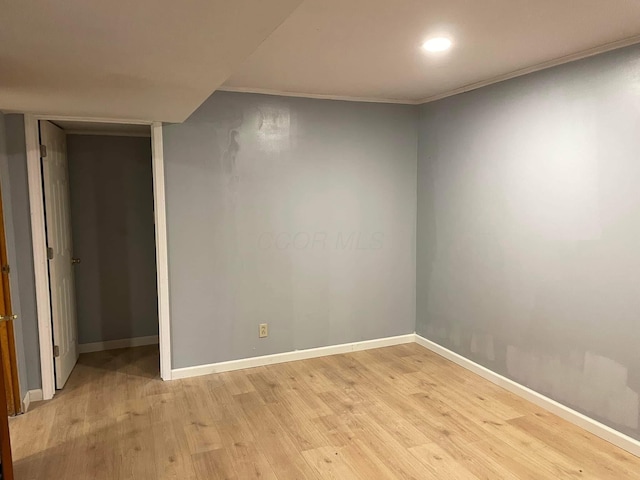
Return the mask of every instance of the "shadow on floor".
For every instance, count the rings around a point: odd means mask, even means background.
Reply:
[[[91,353],[81,354],[76,367],[77,370],[89,368],[121,373],[148,378],[159,378],[160,365],[159,360],[159,347],[155,345],[118,349]],[[76,379],[73,374],[69,380],[68,384],[77,384]]]

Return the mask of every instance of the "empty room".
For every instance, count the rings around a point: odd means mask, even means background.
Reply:
[[[633,0],[450,1],[438,0],[212,0],[204,2],[6,1],[0,11],[0,411],[0,479],[238,480],[403,479],[640,479],[640,2]]]

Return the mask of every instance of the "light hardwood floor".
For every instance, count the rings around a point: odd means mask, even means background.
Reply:
[[[552,415],[415,344],[410,344],[170,382],[159,381],[157,347],[142,347],[82,355],[67,385],[52,401],[39,403],[27,414],[10,421],[17,480],[38,479],[291,479],[551,479],[578,478],[623,480],[640,478],[640,459]]]

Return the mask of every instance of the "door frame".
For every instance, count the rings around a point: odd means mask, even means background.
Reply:
[[[23,413],[24,409],[18,369],[18,364],[17,351],[15,337],[15,327],[14,320],[12,319],[6,322],[7,328],[7,335],[8,351],[6,353],[10,369],[10,378],[4,377],[4,387],[11,390],[12,404],[13,404],[12,415]],[[1,194],[2,189],[0,186],[0,263],[7,266],[11,263],[8,257],[9,253],[9,248],[7,240],[7,231],[5,227],[7,218],[5,212]],[[10,272],[0,272],[0,282],[5,308],[5,315],[13,315],[13,305],[11,295]],[[0,359],[0,370],[4,370],[4,359]],[[4,410],[0,406],[0,415],[3,415]],[[0,392],[0,397],[5,393]]]
[[[39,120],[60,120],[90,122],[149,125],[151,133],[155,227],[157,283],[159,328],[160,374],[162,380],[171,380],[171,343],[167,239],[165,177],[162,130],[161,122],[46,115],[25,114],[24,118],[30,207],[38,324],[43,400],[52,399],[55,393],[55,383],[53,345],[53,335],[51,317],[44,202],[40,152]]]

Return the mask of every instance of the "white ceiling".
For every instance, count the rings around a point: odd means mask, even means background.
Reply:
[[[351,99],[420,103],[585,55],[640,41],[640,0],[304,0],[141,0],[133,1],[116,0],[6,0],[0,8],[0,110],[111,119],[180,122],[187,118],[215,89],[222,89]],[[432,35],[449,35],[455,41],[452,51],[428,56],[419,46]]]
[[[223,89],[344,98],[397,101],[405,103],[420,103],[473,87],[615,47],[640,41],[640,0],[306,0],[225,83]],[[433,35],[448,35],[455,41],[454,48],[445,54],[427,55],[420,48],[422,42]]]
[[[66,115],[162,121],[182,121],[205,100],[260,43],[300,4],[301,0],[133,0],[6,0],[0,4],[0,110]]]

